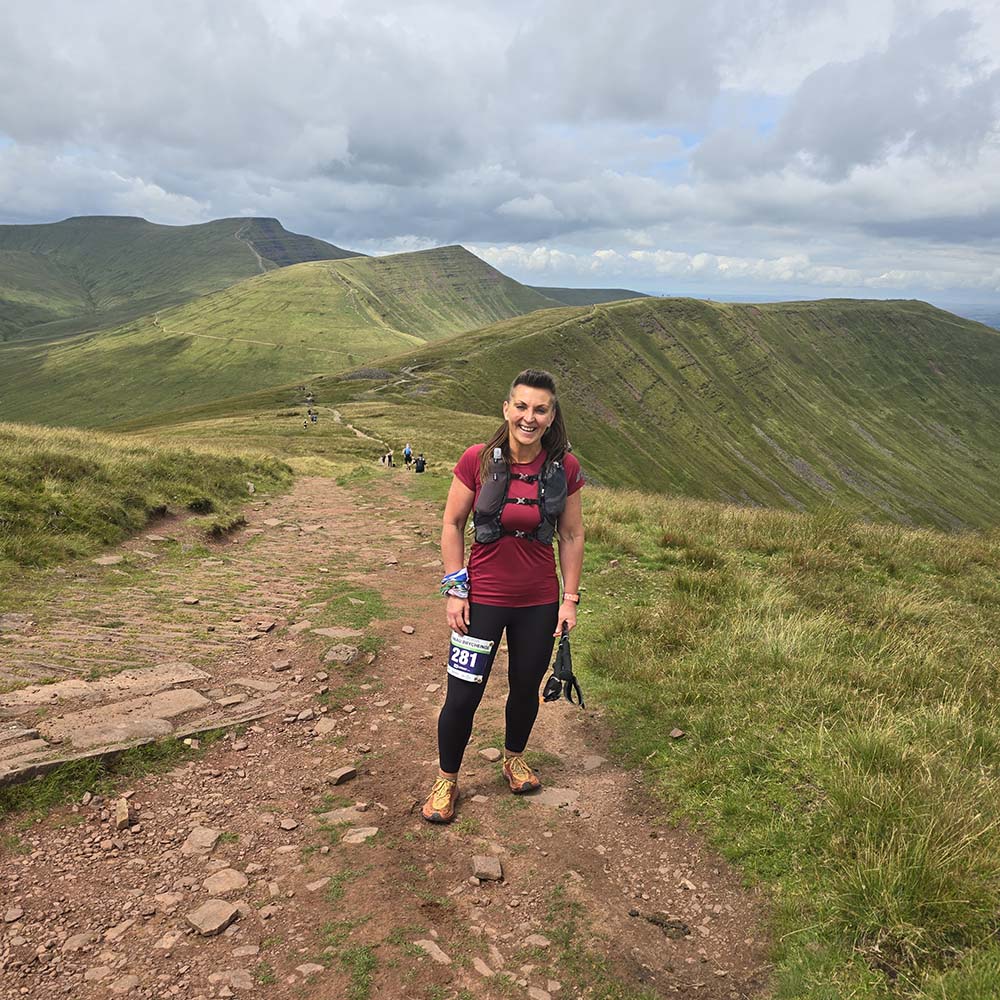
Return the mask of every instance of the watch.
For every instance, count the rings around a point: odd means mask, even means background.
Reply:
[[[581,595],[578,593],[574,594],[568,593],[563,593],[563,601],[569,601],[577,605],[581,604]]]

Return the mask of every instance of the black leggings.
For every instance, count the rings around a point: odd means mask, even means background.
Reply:
[[[474,715],[482,699],[503,631],[507,632],[509,692],[506,704],[506,749],[519,754],[524,751],[539,708],[539,687],[549,663],[554,643],[554,633],[558,618],[559,603],[524,607],[502,607],[470,603],[469,636],[493,641],[494,645],[487,663],[482,683],[467,681],[449,674],[446,700],[438,720],[440,767],[444,773],[458,772],[472,732]]]

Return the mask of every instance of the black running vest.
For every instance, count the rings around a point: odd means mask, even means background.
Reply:
[[[567,497],[567,485],[565,471],[561,461],[545,461],[540,474],[530,475],[512,473],[504,459],[500,448],[495,448],[473,512],[476,542],[488,544],[498,541],[505,533],[524,538],[531,538],[544,544],[552,544],[559,517],[564,510]],[[542,520],[534,532],[508,531],[503,528],[501,521],[504,508],[507,503],[539,506]],[[510,498],[508,494],[511,477],[538,484],[538,498]]]

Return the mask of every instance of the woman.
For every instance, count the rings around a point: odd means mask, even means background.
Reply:
[[[441,544],[445,575],[442,585],[448,595],[446,617],[452,630],[447,696],[438,721],[440,771],[421,813],[427,821],[446,823],[454,819],[460,765],[503,632],[507,631],[509,692],[507,700],[503,773],[514,793],[532,792],[542,784],[522,757],[539,708],[538,690],[550,659],[555,636],[576,626],[584,543],[580,490],[584,482],[579,463],[571,453],[552,375],[544,371],[526,370],[516,377],[502,406],[504,422],[488,443],[468,448],[456,466],[445,509]],[[470,513],[474,513],[477,540],[472,544],[468,572],[464,570],[464,532]],[[552,542],[554,532],[558,536],[560,566],[565,590],[561,599]]]

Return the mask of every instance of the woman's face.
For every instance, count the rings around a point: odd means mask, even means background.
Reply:
[[[510,443],[528,447],[540,442],[543,435],[554,420],[556,404],[553,395],[546,390],[518,384],[513,391],[509,400],[505,400],[503,406],[503,415],[508,425]]]

